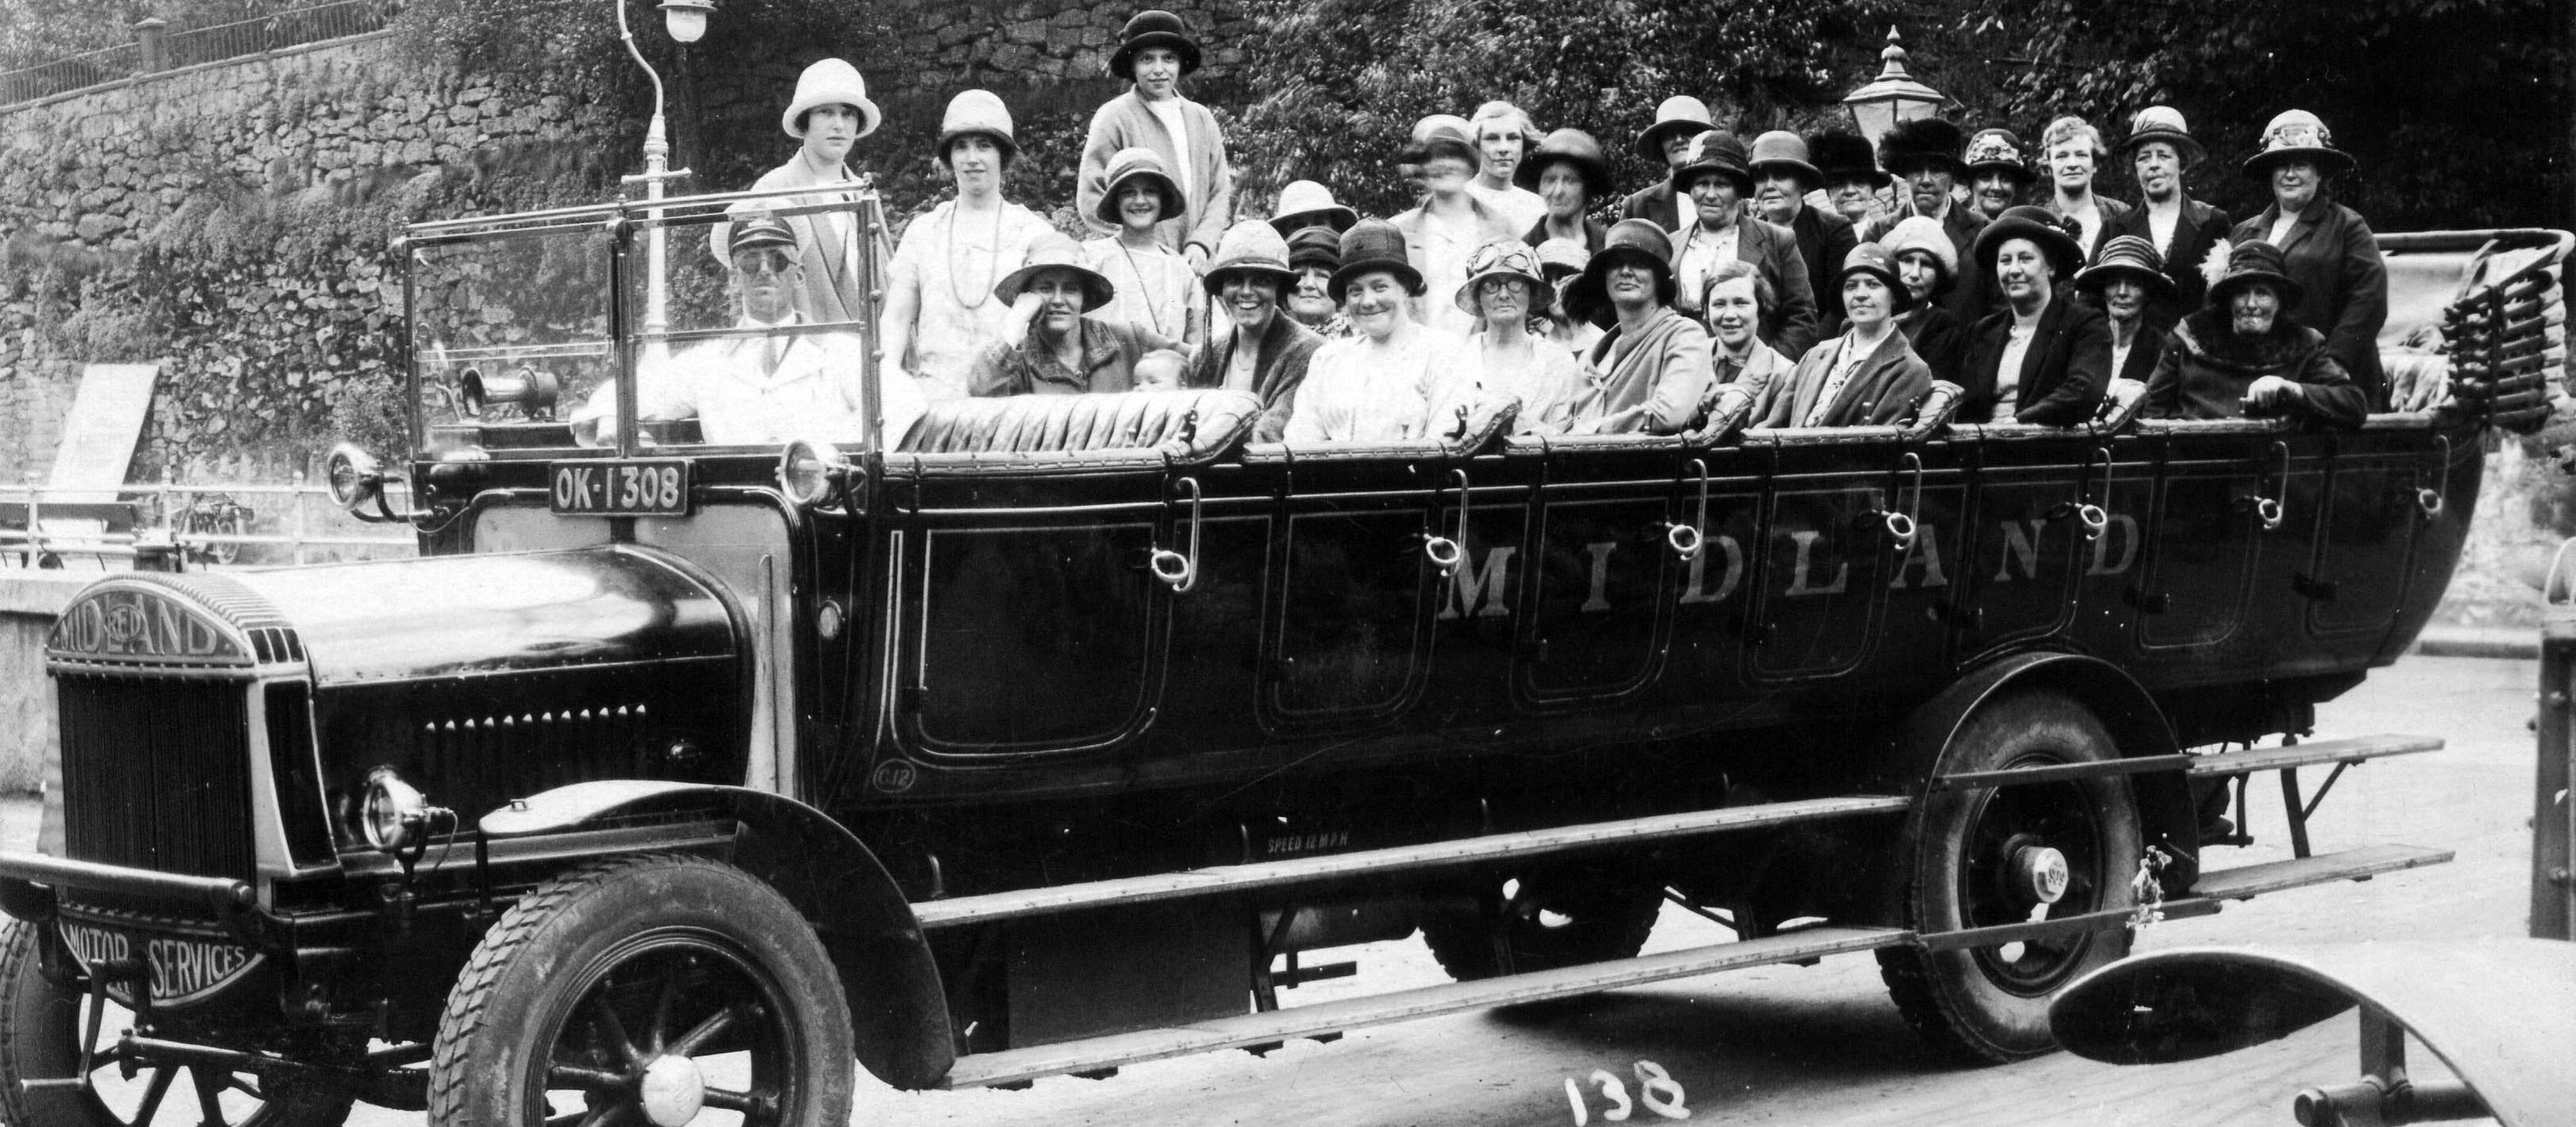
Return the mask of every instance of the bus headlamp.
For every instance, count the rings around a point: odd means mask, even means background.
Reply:
[[[391,767],[380,766],[369,772],[359,812],[359,830],[371,846],[386,853],[394,853],[414,843],[425,830],[431,810],[424,794],[400,778]]]

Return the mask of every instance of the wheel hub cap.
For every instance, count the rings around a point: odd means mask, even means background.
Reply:
[[[705,1086],[703,1075],[694,1061],[684,1057],[665,1055],[656,1058],[645,1067],[640,1087],[641,1102],[647,1118],[657,1127],[683,1127],[695,1119],[703,1105]]]
[[[2012,856],[2011,871],[2015,893],[2032,904],[2055,904],[2065,895],[2070,881],[2069,866],[2063,854],[2055,848],[2033,845],[2017,849]]]

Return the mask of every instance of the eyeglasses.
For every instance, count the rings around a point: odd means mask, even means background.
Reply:
[[[735,267],[745,275],[761,274],[783,275],[796,266],[794,259],[782,250],[764,249],[744,253],[735,257]]]

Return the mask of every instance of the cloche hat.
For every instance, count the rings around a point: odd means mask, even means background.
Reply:
[[[1753,186],[1745,147],[1732,133],[1724,130],[1708,130],[1693,137],[1682,166],[1672,174],[1676,190],[1687,191],[1697,182],[1709,175],[1723,175],[1733,181],[1741,194],[1750,196]]]
[[[1747,164],[1753,173],[1759,176],[1766,167],[1784,168],[1795,175],[1802,191],[1813,191],[1823,185],[1823,175],[1810,160],[1808,143],[1793,131],[1772,129],[1757,136],[1750,147]]]
[[[1137,13],[1127,21],[1120,35],[1121,45],[1108,61],[1107,68],[1113,76],[1132,80],[1132,63],[1137,53],[1150,47],[1168,47],[1177,53],[1182,74],[1186,75],[1198,69],[1201,63],[1200,47],[1189,37],[1185,24],[1177,15],[1165,10],[1149,9]]]
[[[1858,244],[1848,253],[1836,276],[1835,287],[1838,292],[1843,281],[1855,274],[1866,274],[1877,279],[1890,290],[1890,314],[1903,314],[1913,306],[1911,290],[1903,284],[1892,255],[1880,243],[1864,242]]]
[[[1918,215],[1905,218],[1880,237],[1879,244],[1893,263],[1909,252],[1922,252],[1930,255],[1938,266],[1938,277],[1931,292],[1937,294],[1947,292],[1955,283],[1958,273],[1958,253],[1954,242],[1940,222],[1927,216]]]
[[[1070,270],[1081,280],[1085,293],[1085,302],[1082,311],[1086,313],[1108,303],[1115,296],[1115,288],[1108,278],[1084,265],[1081,249],[1070,237],[1057,233],[1041,237],[1031,247],[1022,266],[1001,279],[995,286],[993,295],[1006,305],[1013,304],[1039,274],[1052,270]]]
[[[1979,131],[1968,140],[1964,154],[1965,170],[1971,177],[1986,171],[2000,172],[2012,177],[2025,188],[2037,178],[2027,162],[2027,154],[2019,138],[2008,129],[1988,128]]]
[[[1362,274],[1382,271],[1394,274],[1404,286],[1407,293],[1418,297],[1424,293],[1425,287],[1421,274],[1410,262],[1405,239],[1401,230],[1384,220],[1370,218],[1361,220],[1340,235],[1339,264],[1328,282],[1327,293],[1335,302],[1342,301],[1351,282]]]
[[[1226,278],[1234,274],[1254,274],[1288,285],[1294,284],[1297,276],[1292,268],[1289,243],[1267,223],[1259,220],[1243,220],[1225,230],[1203,279],[1204,288],[1212,295],[1219,293]]]
[[[1340,257],[1340,233],[1331,227],[1319,224],[1298,229],[1287,238],[1287,261],[1292,271],[1301,271],[1311,266],[1318,266],[1329,272],[1338,268]]]
[[[2311,159],[2326,175],[2339,175],[2351,172],[2356,165],[2350,155],[2332,147],[2331,133],[2317,116],[2305,110],[2293,109],[2277,114],[2267,125],[2262,136],[2262,148],[2243,163],[2245,175],[2258,180],[2268,178],[2272,165],[2290,159]]]
[[[839,58],[825,58],[811,64],[800,74],[791,102],[781,116],[782,127],[788,135],[801,139],[807,132],[803,119],[807,112],[822,105],[845,104],[855,108],[863,120],[856,136],[865,138],[879,127],[882,115],[876,104],[868,98],[862,77],[853,65]]]
[[[1550,133],[1521,161],[1514,174],[1514,185],[1534,191],[1546,166],[1553,163],[1563,163],[1572,167],[1583,180],[1588,195],[1597,201],[1609,196],[1613,189],[1609,164],[1598,142],[1586,132],[1572,128],[1560,128]]]
[[[1994,274],[1996,258],[2003,243],[2016,238],[2034,241],[2048,259],[2058,280],[2070,280],[2083,264],[2084,258],[2080,243],[2066,228],[2073,224],[2042,207],[2024,205],[2008,209],[1978,232],[1973,248],[1978,265],[1990,276]]]
[[[2278,290],[2284,313],[2299,305],[2304,296],[2303,287],[2286,274],[2284,254],[2271,243],[2261,240],[2248,240],[2231,246],[2223,274],[2208,287],[2208,305],[2223,308],[2237,291],[2254,282],[2268,282]]]
[[[1567,274],[1580,274],[1589,262],[1590,252],[1582,242],[1564,238],[1551,237],[1543,240],[1535,249],[1541,275],[1552,281]]]
[[[2134,148],[2147,142],[2160,141],[2173,145],[2187,164],[2197,163],[2205,154],[2205,148],[2189,133],[2184,115],[2170,106],[2156,105],[2141,110],[2132,118],[2130,135],[2122,141],[2119,148],[2123,155],[2134,159]]]
[[[1897,123],[1883,135],[1877,146],[1878,165],[1893,174],[1906,177],[1915,166],[1930,165],[1945,168],[1956,174],[1964,172],[1962,135],[1957,125],[1937,117],[1927,117]]]
[[[1011,115],[999,96],[987,90],[969,89],[953,96],[943,113],[940,136],[935,147],[936,157],[943,166],[947,166],[951,143],[966,135],[982,135],[992,138],[1002,149],[1006,165],[1017,157],[1017,149]]]
[[[2133,235],[2122,235],[2107,240],[2100,249],[2094,262],[2074,275],[2074,284],[2078,289],[2098,291],[2117,277],[2130,277],[2142,283],[2159,298],[2170,300],[2177,296],[2178,290],[2171,278],[2163,272],[2163,258],[2148,239]]]
[[[1131,181],[1143,181],[1155,187],[1163,195],[1157,222],[1182,215],[1184,211],[1180,190],[1156,152],[1143,146],[1120,149],[1110,157],[1105,170],[1106,186],[1096,210],[1097,218],[1113,227],[1121,225],[1117,200],[1122,187]]]
[[[1467,279],[1456,292],[1454,300],[1458,308],[1472,317],[1483,316],[1475,297],[1477,289],[1483,281],[1494,278],[1511,278],[1520,280],[1534,288],[1534,295],[1552,295],[1553,289],[1541,273],[1538,259],[1532,248],[1517,238],[1499,238],[1490,240],[1472,252],[1467,263]],[[1533,304],[1533,310],[1544,308],[1543,298]]]
[[[1624,219],[1609,228],[1601,250],[1590,257],[1581,274],[1565,291],[1568,309],[1588,311],[1595,324],[1606,326],[1617,313],[1605,290],[1607,274],[1611,267],[1626,262],[1642,262],[1650,266],[1656,278],[1659,302],[1668,306],[1674,301],[1678,285],[1671,267],[1671,241],[1663,228],[1648,219]]]
[[[1452,114],[1434,114],[1422,118],[1413,129],[1410,142],[1398,157],[1402,163],[1421,164],[1440,156],[1452,156],[1466,161],[1471,174],[1481,168],[1482,153],[1472,140],[1472,129],[1465,119]]]
[[[1337,233],[1351,227],[1359,218],[1354,210],[1336,202],[1329,188],[1313,180],[1297,180],[1289,183],[1280,192],[1270,224],[1286,238],[1308,226],[1323,225]]]
[[[1658,106],[1654,122],[1637,137],[1635,150],[1651,164],[1661,165],[1665,160],[1663,146],[1666,135],[1677,132],[1692,135],[1714,128],[1713,118],[1705,103],[1694,97],[1679,95],[1664,99]]]

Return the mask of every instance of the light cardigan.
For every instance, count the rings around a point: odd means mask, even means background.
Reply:
[[[1075,210],[1089,229],[1113,236],[1117,229],[1097,216],[1107,189],[1106,174],[1110,158],[1123,148],[1142,147],[1154,151],[1169,169],[1188,168],[1184,215],[1162,222],[1157,233],[1166,246],[1178,253],[1195,244],[1211,254],[1232,218],[1233,171],[1226,158],[1222,128],[1205,106],[1177,95],[1187,136],[1177,139],[1132,89],[1103,104],[1093,115],[1081,160]]]

